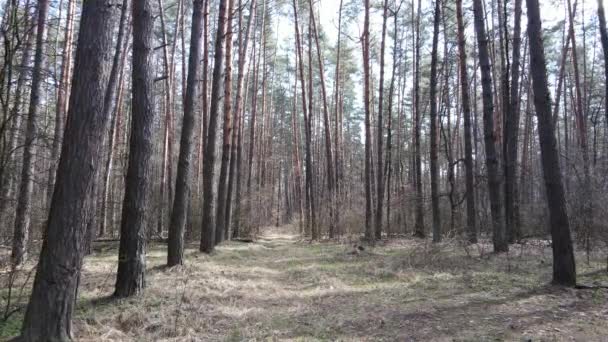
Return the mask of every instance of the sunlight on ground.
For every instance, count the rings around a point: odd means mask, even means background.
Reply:
[[[608,292],[602,289],[588,290],[573,290],[550,287],[550,250],[544,243],[514,246],[509,255],[496,256],[488,253],[491,248],[486,245],[469,246],[466,250],[455,241],[435,245],[422,241],[401,239],[382,243],[357,254],[349,244],[303,242],[286,227],[269,229],[256,243],[231,242],[219,247],[212,256],[203,255],[193,248],[186,251],[187,265],[170,269],[164,268],[166,245],[153,245],[148,254],[148,286],[143,296],[125,300],[110,299],[114,284],[116,246],[97,247],[103,251],[86,259],[74,327],[76,339],[83,341],[208,341],[281,340],[309,341],[342,340],[350,341],[379,340],[451,341],[456,340],[520,340],[526,337],[549,340],[599,341],[608,336]],[[608,284],[602,256],[598,254],[589,263],[579,263],[580,282],[589,285]],[[18,331],[20,317],[17,313],[10,322],[15,326],[3,326],[1,337]]]

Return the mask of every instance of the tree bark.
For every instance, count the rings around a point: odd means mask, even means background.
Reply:
[[[414,169],[416,194],[415,213],[415,221],[414,236],[421,238],[426,236],[424,224],[424,203],[422,183],[421,139],[421,132],[420,79],[420,32],[421,10],[421,0],[418,0],[416,19],[415,40],[415,59],[414,66],[415,70],[414,81]]]
[[[365,10],[365,14],[363,34],[362,38],[364,78],[364,96],[365,118],[365,162],[364,173],[366,206],[365,217],[365,238],[369,241],[373,243],[374,239],[374,233],[372,223],[372,219],[371,172],[372,161],[371,150],[371,106],[370,63],[371,65],[369,48],[370,40],[369,36],[370,32],[370,0],[364,0]]]
[[[227,192],[228,172],[230,160],[231,141],[232,135],[232,52],[233,42],[232,44],[233,31],[232,27],[234,0],[228,0],[228,21],[226,27],[225,70],[224,75],[224,111],[222,156],[220,168],[216,213],[216,222],[215,241],[216,245],[222,242],[226,236],[225,229],[228,228],[225,221]]]
[[[239,46],[236,93],[235,100],[236,100],[234,113],[235,117],[234,120],[230,156],[230,164],[228,185],[226,205],[225,222],[225,227],[231,228],[232,209],[232,195],[237,179],[237,171],[240,175],[241,170],[238,166],[238,157],[240,146],[240,141],[241,123],[244,110],[243,105],[244,78],[245,80],[247,52],[250,38],[251,29],[256,15],[256,0],[252,0],[249,9],[249,16],[244,36],[241,28],[242,20],[242,2],[238,1],[240,10],[239,21]],[[240,202],[240,195],[235,198]],[[237,237],[233,231],[232,237]]]
[[[600,27],[599,27],[603,51],[604,63],[604,74],[606,82],[608,83],[608,34],[605,15],[605,12],[603,4],[603,0],[598,0],[598,15]],[[606,122],[608,122],[608,85],[605,88],[605,94],[604,98],[605,102],[605,113]]]
[[[465,30],[463,17],[462,0],[457,0],[456,4],[458,33],[458,40],[459,60],[462,106],[464,121],[465,164],[465,170],[467,226],[466,230],[469,243],[477,243],[476,215],[475,202],[474,173],[474,168],[472,154],[471,113],[469,89],[469,81],[467,69],[467,63],[466,44],[464,30]]]
[[[434,28],[431,58],[430,93],[430,116],[431,120],[430,139],[430,163],[432,214],[433,218],[433,242],[441,242],[441,220],[439,208],[438,159],[438,147],[437,110],[437,76],[438,46],[438,41],[440,18],[440,11],[441,5],[440,0],[435,0],[434,23]]]
[[[323,106],[323,122],[325,127],[324,131],[325,143],[325,152],[327,171],[328,196],[331,203],[329,205],[330,218],[329,227],[329,237],[333,239],[335,231],[335,222],[334,217],[336,209],[335,206],[336,201],[335,196],[335,186],[334,157],[332,149],[331,124],[329,117],[329,111],[326,90],[324,67],[322,56],[321,46],[320,46],[312,0],[309,0],[310,16],[317,54],[317,59],[319,70],[319,74],[321,85],[321,91]]]
[[[199,78],[202,49],[201,42],[203,31],[204,0],[194,0],[193,5],[190,53],[188,64],[188,71],[181,138],[179,159],[177,171],[174,200],[169,229],[167,265],[171,267],[183,263],[184,241],[184,235],[187,215],[190,198],[190,185],[192,177],[192,157],[194,149],[194,129],[196,122],[196,111],[198,99],[197,92],[197,82]]]
[[[155,119],[154,82],[154,58],[153,54],[154,24],[154,16],[152,0],[134,0],[132,13],[133,19],[132,96],[130,149],[122,213],[118,268],[114,296],[119,297],[128,297],[141,293],[145,287],[146,249],[146,228],[148,224],[152,185],[153,181],[151,177],[154,136],[153,131]]]
[[[210,253],[214,250],[215,244],[215,239],[216,219],[220,218],[214,218],[214,205],[213,186],[215,175],[216,144],[220,94],[222,86],[222,75],[224,56],[224,47],[227,17],[226,0],[220,0],[219,5],[217,31],[215,39],[214,58],[214,66],[212,80],[211,97],[207,143],[205,147],[203,170],[203,206],[202,227],[200,251],[206,253]]]
[[[544,51],[540,13],[538,0],[526,0],[528,13],[528,32],[530,48],[530,71],[533,81],[534,102],[538,120],[538,129],[544,178],[550,216],[553,254],[553,282],[560,285],[571,286],[576,286],[576,271],[565,198],[556,143],[554,128],[551,112],[547,76],[546,63]]]
[[[496,139],[494,125],[494,110],[491,69],[488,47],[488,38],[486,34],[484,19],[484,15],[481,0],[474,0],[473,3],[479,55],[479,60],[482,79],[482,91],[485,145],[486,153],[486,163],[493,230],[493,243],[495,252],[504,252],[508,251],[508,246],[504,222],[502,197],[500,192],[501,182],[499,174],[499,161],[497,151],[495,144]]]
[[[21,332],[21,341],[63,341],[71,339],[71,321],[84,251],[84,240],[86,236],[86,226],[90,212],[89,193],[95,180],[94,175],[101,160],[103,133],[109,118],[103,115],[103,97],[109,77],[114,21],[116,11],[110,0],[90,0],[83,3],[81,21],[81,27],[75,57],[75,63],[68,117],[54,191],[44,239],[32,291],[25,315]]]

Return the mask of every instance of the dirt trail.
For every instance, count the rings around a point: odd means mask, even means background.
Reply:
[[[132,299],[117,301],[109,298],[114,284],[116,253],[115,246],[101,246],[101,251],[86,260],[80,299],[74,324],[77,339],[84,341],[402,341],[519,341],[523,339],[556,341],[606,341],[608,337],[608,293],[604,290],[568,290],[547,286],[551,271],[550,252],[546,246],[525,246],[507,256],[488,256],[482,245],[466,250],[453,241],[436,246],[415,240],[394,240],[355,255],[351,245],[332,243],[311,243],[301,240],[287,227],[269,229],[254,243],[229,242],[219,247],[213,256],[201,255],[194,246],[186,251],[186,266],[169,269],[162,267],[166,257],[166,245],[151,246],[148,255],[148,286],[144,295]],[[586,283],[608,283],[606,273],[600,271],[603,257],[599,255],[590,266],[579,265],[580,280]]]

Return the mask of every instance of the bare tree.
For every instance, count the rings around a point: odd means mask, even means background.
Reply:
[[[45,53],[46,22],[49,6],[49,0],[38,0],[36,40],[35,48],[34,63],[32,74],[30,101],[28,109],[25,140],[21,176],[21,181],[18,195],[13,237],[13,241],[11,257],[13,264],[18,265],[22,263],[27,256],[27,246],[30,232],[32,209],[32,198],[36,165],[34,161],[37,149],[38,131],[38,113],[41,99],[42,69],[44,65]]]

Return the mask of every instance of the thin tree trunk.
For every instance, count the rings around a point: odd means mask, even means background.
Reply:
[[[365,8],[365,14],[363,34],[362,38],[363,52],[364,84],[365,127],[365,166],[364,173],[366,206],[365,219],[365,237],[368,241],[373,243],[374,239],[374,232],[372,226],[372,217],[371,174],[371,165],[372,161],[371,150],[371,106],[370,63],[371,65],[369,48],[370,40],[370,28],[370,0],[364,0]]]
[[[440,0],[435,0],[434,23],[434,27],[431,62],[430,89],[430,116],[431,120],[430,139],[430,156],[431,190],[433,225],[433,242],[441,242],[441,220],[439,208],[438,160],[438,139],[439,137],[437,127],[437,77],[438,41],[440,18],[440,11],[441,7]]]
[[[71,77],[72,52],[75,8],[76,0],[69,0],[68,4],[68,8],[66,16],[66,25],[64,35],[60,81],[58,87],[58,94],[56,108],[54,138],[52,143],[50,160],[51,164],[49,168],[47,195],[47,202],[50,206],[55,179],[56,166],[58,162],[64,125],[68,109],[67,106],[69,99],[69,93]]]
[[[9,201],[14,195],[16,177],[13,175],[7,175],[6,173],[8,166],[14,166],[17,158],[16,153],[18,146],[19,138],[22,128],[22,116],[19,112],[21,108],[22,99],[25,94],[27,77],[27,72],[21,72],[18,78],[13,101],[14,103],[9,116],[13,121],[9,137],[8,146],[6,150],[9,154],[7,159],[3,163],[0,168],[0,193],[0,219],[3,219]],[[26,14],[24,26],[27,27],[26,32],[25,43],[21,57],[20,66],[23,71],[29,68],[32,50],[36,36],[33,31],[36,26],[35,22],[36,15],[31,16]],[[25,5],[29,7],[29,0]]]
[[[415,221],[414,236],[421,238],[425,238],[424,217],[424,203],[422,183],[421,139],[421,122],[420,89],[420,32],[421,10],[421,0],[418,0],[416,19],[415,38],[415,62],[414,66],[415,70],[414,81],[414,169],[416,194],[415,213]]]
[[[36,155],[39,134],[38,130],[39,110],[41,100],[40,95],[42,80],[42,71],[45,61],[45,51],[44,42],[46,35],[46,22],[49,6],[49,0],[38,0],[37,21],[36,44],[31,86],[30,99],[27,118],[25,142],[21,174],[21,182],[18,195],[12,247],[11,259],[14,265],[19,265],[24,261],[27,256],[27,247],[30,234],[32,209],[32,199],[36,166],[34,159]]]
[[[216,212],[216,222],[215,241],[216,245],[222,242],[225,237],[225,228],[228,228],[225,221],[228,177],[232,134],[232,46],[232,42],[233,32],[232,28],[234,0],[228,0],[228,21],[226,27],[225,69],[224,76],[224,111],[222,155],[218,187],[218,192]]]
[[[598,0],[598,15],[600,27],[599,27],[601,38],[601,42],[603,50],[604,64],[604,71],[605,81],[608,85],[608,34],[605,15],[605,12],[603,4],[603,0]],[[606,122],[608,122],[608,86],[606,86],[604,98],[605,102],[605,109],[604,107]]]
[[[486,34],[482,5],[481,0],[473,0],[474,7],[475,27],[477,38],[479,54],[479,58],[482,80],[482,91],[485,144],[486,154],[486,163],[493,230],[494,252],[504,252],[508,251],[508,246],[504,222],[502,198],[500,192],[499,160],[497,150],[495,144],[496,139],[494,125],[494,110],[491,69],[488,48],[488,38]]]
[[[458,39],[459,61],[462,103],[462,107],[464,120],[465,161],[466,204],[467,218],[467,235],[469,243],[477,243],[476,214],[475,203],[474,170],[472,154],[471,117],[471,113],[469,89],[469,81],[467,69],[467,63],[466,44],[464,30],[465,30],[463,17],[462,0],[457,0],[456,4],[458,33]]]
[[[575,111],[576,125],[578,136],[578,145],[582,154],[583,164],[583,197],[583,225],[584,229],[590,229],[593,212],[592,211],[592,205],[593,191],[591,183],[591,174],[589,163],[586,116],[583,104],[584,100],[583,98],[584,94],[581,84],[579,70],[576,37],[574,29],[574,24],[575,12],[572,10],[571,1],[567,0],[568,13],[569,17],[569,34],[572,45],[571,53],[572,57],[573,73],[576,93],[575,100]]]
[[[292,2],[294,13],[294,21],[296,44],[298,66],[302,95],[302,105],[305,129],[305,147],[306,151],[305,162],[305,173],[306,178],[305,183],[306,211],[306,223],[309,231],[314,231],[316,223],[315,221],[314,204],[311,197],[313,184],[312,174],[311,135],[312,134],[311,129],[310,120],[313,114],[308,112],[306,86],[304,72],[304,67],[303,50],[301,42],[300,29],[298,19],[298,7],[297,0],[293,0]]]
[[[317,54],[317,59],[319,70],[319,75],[321,83],[321,90],[323,105],[323,120],[325,128],[325,151],[327,167],[328,194],[330,202],[331,201],[329,210],[330,214],[329,233],[330,238],[334,238],[335,223],[336,225],[334,218],[336,209],[335,206],[336,202],[335,195],[334,163],[333,159],[331,129],[331,125],[329,117],[329,111],[326,90],[324,68],[322,56],[321,46],[320,46],[312,0],[309,0],[310,16],[311,23],[314,36]]]
[[[222,86],[222,75],[224,56],[224,47],[227,17],[226,0],[220,0],[219,6],[217,30],[215,39],[214,58],[214,66],[212,80],[211,97],[207,143],[205,147],[203,170],[203,205],[202,228],[200,248],[200,252],[210,253],[214,250],[215,244],[215,234],[216,224],[214,216],[214,205],[213,186],[215,175],[216,144],[220,94]]]
[[[230,156],[230,164],[225,217],[225,227],[230,228],[231,224],[232,212],[231,208],[232,204],[232,195],[237,176],[236,173],[241,173],[241,169],[237,167],[240,144],[241,123],[244,110],[243,106],[244,104],[243,100],[244,82],[247,67],[246,66],[247,52],[253,24],[256,12],[256,1],[252,0],[249,9],[249,16],[244,36],[242,30],[242,1],[239,0],[239,29],[238,45],[239,47],[236,94],[235,99],[236,100],[234,114],[235,116],[234,120]],[[237,236],[233,230],[232,238]],[[235,199],[240,202],[240,195]]]
[[[183,263],[184,237],[188,208],[190,200],[190,185],[192,177],[192,157],[194,149],[194,129],[196,122],[196,111],[198,99],[197,92],[197,82],[199,78],[202,49],[201,42],[203,31],[204,0],[194,0],[193,5],[190,52],[188,64],[188,74],[187,78],[182,131],[175,189],[175,195],[169,229],[167,265],[171,267]]]
[[[121,13],[118,36],[109,80],[104,99],[104,116],[110,117],[109,144],[109,151],[103,178],[103,190],[101,208],[101,223],[98,235],[101,236],[105,235],[106,225],[106,212],[109,181],[113,159],[113,153],[115,141],[116,124],[120,122],[116,116],[120,112],[119,108],[122,95],[116,96],[116,92],[122,93],[123,72],[127,53],[125,52],[128,45],[128,39],[123,44],[128,23],[130,1],[124,0],[121,7]],[[113,107],[113,101],[116,98],[116,103]]]

